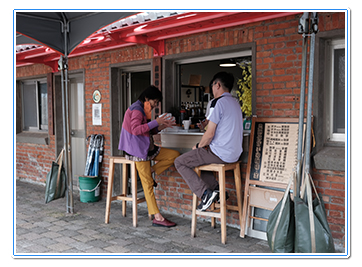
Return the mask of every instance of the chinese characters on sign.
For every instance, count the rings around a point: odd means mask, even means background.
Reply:
[[[292,123],[257,123],[255,130],[256,134],[255,137],[252,166],[253,169],[251,179],[266,182],[288,183],[293,170],[297,163],[297,153],[298,131],[298,124]]]
[[[252,179],[257,180],[259,180],[260,176],[260,171],[262,152],[263,139],[264,131],[264,124],[260,123],[257,125],[256,134],[255,150],[254,154],[253,165],[254,172],[252,178]]]
[[[92,124],[95,125],[102,125],[102,104],[92,104]]]
[[[265,125],[265,129],[263,153],[263,158],[261,168],[261,180],[267,182],[267,181],[274,182],[288,183],[293,170],[297,163],[297,153],[298,131],[298,124],[268,124]]]

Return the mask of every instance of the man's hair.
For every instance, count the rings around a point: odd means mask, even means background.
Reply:
[[[145,102],[147,97],[147,99],[157,100],[160,102],[161,102],[163,98],[162,93],[158,88],[152,85],[151,85],[142,92],[138,99],[139,100],[142,102]]]
[[[215,81],[219,81],[223,86],[229,90],[230,93],[232,89],[234,84],[234,77],[232,73],[222,72],[218,72],[220,73],[215,74],[210,84],[212,85]]]

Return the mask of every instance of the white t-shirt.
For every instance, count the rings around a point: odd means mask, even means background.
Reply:
[[[230,93],[224,93],[219,98],[213,99],[210,108],[210,113],[207,118],[209,120],[217,125],[214,137],[210,144],[211,151],[215,154],[222,160],[229,163],[236,162],[239,158],[243,150],[242,146],[243,138],[243,118],[240,106],[236,99],[234,99]]]

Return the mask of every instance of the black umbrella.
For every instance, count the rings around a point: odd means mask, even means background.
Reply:
[[[67,153],[64,154],[68,183],[67,202],[67,212],[73,213],[74,206],[72,186],[73,186],[71,167],[71,149],[69,133],[68,81],[68,74],[67,65],[68,55],[85,39],[100,29],[112,23],[121,19],[137,13],[131,12],[16,12],[16,32],[19,34],[16,39],[17,45],[21,44],[38,43],[42,44],[56,51],[62,55],[59,61],[59,70],[61,71],[63,123],[64,148]]]
[[[68,55],[84,40],[92,34],[112,23],[128,16],[135,14],[134,12],[16,12],[16,31],[24,36],[22,36],[17,37],[17,45],[27,43],[35,43],[24,37],[25,36],[30,38],[64,55]]]

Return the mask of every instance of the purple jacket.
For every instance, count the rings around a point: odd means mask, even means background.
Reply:
[[[144,105],[141,101],[137,100],[127,110],[125,114],[121,132],[120,136],[120,140],[118,149],[124,151],[133,156],[135,156],[143,159],[147,158],[148,151],[150,144],[150,131],[152,130],[153,133],[158,133],[158,124],[156,120],[151,121],[147,123],[146,116],[144,110]]]

